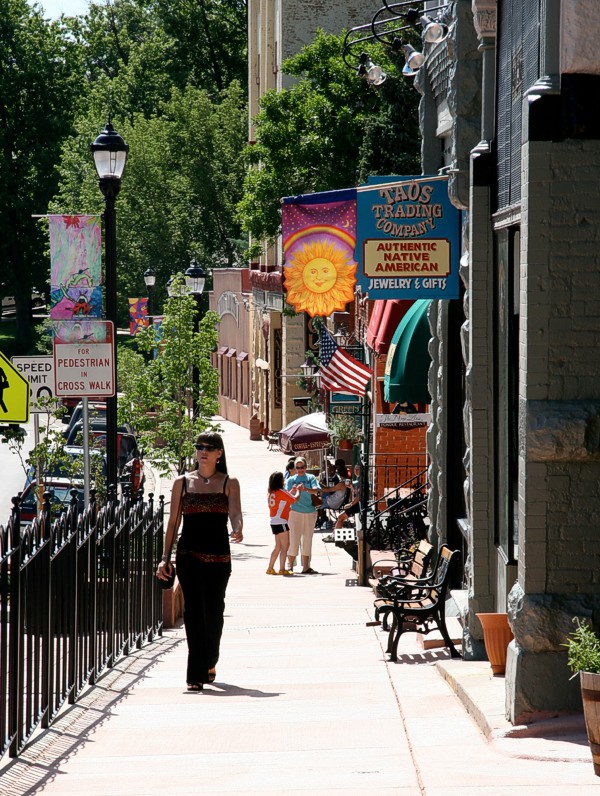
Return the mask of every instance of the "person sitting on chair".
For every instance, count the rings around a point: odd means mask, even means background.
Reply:
[[[356,464],[354,467],[354,478],[352,481],[352,497],[351,501],[344,505],[342,513],[338,517],[334,529],[339,529],[343,527],[345,522],[351,517],[353,517],[359,513],[360,509],[360,465]]]
[[[327,486],[323,486],[321,490],[323,498],[323,509],[329,508],[336,510],[341,508],[346,498],[350,496],[350,484],[348,480],[348,471],[345,462],[341,459],[336,459],[334,465],[335,469],[333,477]]]

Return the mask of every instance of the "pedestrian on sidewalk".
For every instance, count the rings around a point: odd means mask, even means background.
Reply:
[[[275,536],[275,548],[271,554],[266,574],[289,576],[293,575],[293,570],[285,569],[286,556],[289,546],[289,527],[288,523],[291,505],[299,498],[302,489],[301,485],[295,485],[289,493],[284,488],[284,474],[278,471],[270,475],[268,489],[268,500],[271,530]],[[279,572],[277,573],[274,568],[279,556]]]
[[[286,464],[286,468],[284,478],[285,481],[296,473],[295,466],[295,461],[294,457],[291,457]]]
[[[302,485],[302,490],[298,499],[291,507],[289,518],[290,538],[290,544],[288,552],[288,570],[293,572],[294,563],[301,546],[302,574],[318,574],[310,566],[316,512],[310,494],[305,490],[309,489],[318,490],[318,483],[316,477],[306,473],[306,460],[302,457],[296,457],[295,462],[296,474],[286,481],[285,488],[290,492],[295,486]]]
[[[352,481],[352,500],[342,507],[342,512],[338,517],[333,530],[343,528],[345,523],[349,518],[358,514],[360,510],[360,465],[356,464],[354,467],[354,478]]]
[[[176,569],[184,598],[184,622],[188,646],[187,691],[201,691],[205,683],[214,682],[224,621],[225,595],[231,571],[231,557],[227,524],[229,518],[232,528],[231,541],[241,542],[244,536],[239,481],[228,476],[223,440],[219,434],[206,432],[199,435],[196,441],[196,465],[192,472],[178,477],[172,486],[171,509],[165,540],[165,551],[157,570],[157,578],[166,579],[171,567],[171,554],[182,516],[183,522],[181,535],[177,544]]]

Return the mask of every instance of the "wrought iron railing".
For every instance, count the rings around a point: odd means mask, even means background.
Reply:
[[[423,470],[381,497],[375,499],[369,506],[368,523],[366,537],[371,548],[396,550],[425,537],[428,529],[427,494],[429,485],[427,479],[427,470]],[[385,500],[385,507],[380,511],[378,507]]]
[[[122,657],[162,633],[162,594],[154,574],[162,553],[164,504],[162,496],[155,507],[151,493],[146,504],[132,500],[127,489],[119,503],[111,490],[106,505],[99,510],[93,491],[88,509],[79,514],[76,489],[67,511],[53,521],[49,492],[45,493],[42,511],[29,527],[20,524],[19,498],[13,498],[13,512],[6,527],[0,526],[0,755],[18,756],[37,727],[48,728],[64,704],[73,704],[87,685],[95,683],[99,675]]]

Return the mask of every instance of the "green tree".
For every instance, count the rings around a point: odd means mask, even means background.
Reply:
[[[297,82],[288,90],[267,92],[261,99],[261,109],[255,120],[257,141],[245,150],[251,167],[246,177],[244,196],[238,207],[244,228],[256,240],[273,239],[280,230],[280,200],[282,196],[353,187],[371,175],[410,174],[418,170],[420,144],[417,111],[419,98],[411,83],[399,76],[399,69],[392,64],[382,48],[377,48],[373,57],[387,69],[388,77],[383,86],[374,89],[347,67],[341,57],[343,37],[319,31],[313,43],[281,65],[284,72],[297,78]]]
[[[243,150],[247,135],[246,104],[242,87],[234,81],[215,101],[206,90],[188,86],[182,91],[173,89],[168,102],[163,103],[159,114],[147,118],[140,112],[132,119],[114,119],[114,125],[129,144],[130,150],[117,207],[119,320],[123,324],[127,322],[127,298],[145,294],[143,272],[151,266],[157,274],[154,306],[156,311],[166,294],[165,285],[171,275],[185,270],[194,255],[206,270],[214,267],[239,265],[245,244],[234,208],[241,197],[245,167]],[[56,212],[100,212],[103,204],[89,152],[89,143],[96,137],[102,123],[97,105],[77,122],[78,134],[64,146],[60,190],[52,205]]]
[[[211,353],[216,345],[218,316],[213,312],[206,313],[200,321],[198,331],[194,330],[196,307],[195,298],[184,291],[182,278],[177,278],[175,282],[180,294],[167,299],[159,335],[152,328],[139,333],[137,339],[139,348],[146,356],[121,347],[118,356],[119,380],[119,414],[122,421],[131,423],[139,435],[144,449],[166,475],[174,468],[179,475],[190,468],[194,458],[194,440],[204,430],[215,428],[211,418],[218,412],[218,373],[211,363]],[[198,372],[197,383],[194,377],[194,370]]]
[[[46,22],[38,8],[31,8],[25,0],[4,0],[0,5],[0,259],[2,263],[0,294],[16,296],[17,337],[26,349],[30,336],[30,302],[32,285],[44,290],[47,284],[47,238],[40,224],[31,216],[44,213],[57,186],[56,168],[62,143],[72,131],[72,121],[82,96],[83,82],[77,77],[81,63],[79,50],[62,24]]]

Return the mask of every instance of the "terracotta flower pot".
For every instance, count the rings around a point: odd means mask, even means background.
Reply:
[[[349,440],[345,439],[340,439],[338,444],[338,448],[342,450],[352,450],[353,446],[353,442]]]
[[[483,628],[485,648],[494,675],[501,675],[505,674],[507,650],[508,645],[512,639],[513,635],[508,622],[508,615],[504,613],[477,613],[476,615],[479,619]]]
[[[580,674],[580,680],[584,714],[588,739],[592,755],[595,775],[600,777],[600,674],[581,671]]]

